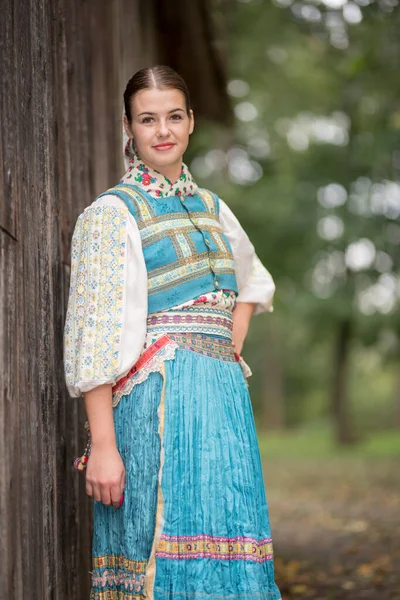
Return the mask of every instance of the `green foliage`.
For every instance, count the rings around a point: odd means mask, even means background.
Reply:
[[[189,158],[203,159],[210,148],[219,149],[220,162],[210,160],[199,182],[217,191],[229,204],[248,233],[262,262],[267,266],[276,281],[275,314],[260,316],[245,345],[246,357],[254,373],[251,384],[257,414],[261,414],[268,399],[262,389],[263,346],[268,343],[268,325],[262,325],[261,320],[276,319],[283,346],[284,397],[287,424],[295,424],[329,415],[333,346],[337,328],[344,319],[350,319],[359,354],[373,350],[383,358],[370,370],[380,384],[363,391],[362,378],[350,377],[350,399],[366,412],[365,426],[384,411],[386,423],[395,400],[393,363],[398,366],[400,354],[399,268],[400,262],[400,189],[399,185],[400,153],[400,79],[398,72],[400,49],[400,9],[393,3],[381,2],[332,10],[322,2],[298,3],[249,1],[235,3],[228,37],[229,59],[229,80],[243,82],[231,97],[237,116],[235,131],[227,132],[211,123],[197,128]],[[241,152],[246,170],[253,170],[253,181],[241,181],[231,173],[240,171],[232,161]],[[349,249],[364,258],[368,249],[376,256],[359,268],[349,258]]]

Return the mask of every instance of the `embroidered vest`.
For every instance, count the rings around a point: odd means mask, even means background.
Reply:
[[[142,247],[148,275],[148,314],[154,313],[184,302],[199,295],[218,289],[229,289],[238,292],[231,246],[223,231],[219,218],[219,197],[207,190],[199,188],[194,196],[172,196],[165,198],[155,198],[132,184],[120,183],[97,197],[111,194],[122,198],[135,219],[141,236]]]

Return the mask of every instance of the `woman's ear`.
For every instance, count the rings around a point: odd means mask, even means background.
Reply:
[[[129,137],[127,138],[132,138],[133,136],[128,120],[126,114],[124,114],[123,119],[124,127],[126,134]]]
[[[191,134],[193,132],[194,128],[194,114],[192,109],[190,109],[190,121],[189,134]]]

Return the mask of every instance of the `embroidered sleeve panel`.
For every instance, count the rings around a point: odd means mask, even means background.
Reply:
[[[64,334],[64,363],[66,383],[71,396],[76,397],[103,383],[114,383],[120,366],[120,356],[121,334],[124,300],[124,285],[127,239],[127,208],[104,205],[105,206],[90,206],[79,216],[73,234],[71,252],[71,272],[70,289]]]

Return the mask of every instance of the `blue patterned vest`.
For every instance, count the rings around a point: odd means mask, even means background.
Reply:
[[[139,228],[148,277],[148,314],[154,313],[184,302],[199,295],[218,289],[229,289],[238,292],[231,246],[223,231],[219,218],[219,197],[207,190],[199,188],[194,196],[170,196],[166,198],[155,198],[136,186],[124,183],[120,183],[97,197],[112,194],[124,200]]]

